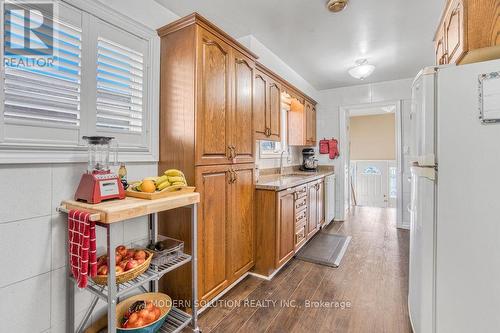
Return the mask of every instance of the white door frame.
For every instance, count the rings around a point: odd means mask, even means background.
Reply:
[[[351,199],[350,190],[351,186],[350,163],[350,149],[349,144],[349,125],[350,111],[369,108],[389,106],[395,106],[396,142],[397,187],[397,202],[396,206],[397,216],[397,228],[407,228],[403,223],[403,201],[402,184],[403,180],[402,151],[402,117],[401,113],[402,107],[402,100],[389,101],[351,105],[340,106],[339,111],[340,119],[339,123],[340,129],[340,161],[341,167],[340,169],[343,174],[343,190],[344,196],[342,204],[344,209],[341,209],[345,218],[349,213],[351,205]]]

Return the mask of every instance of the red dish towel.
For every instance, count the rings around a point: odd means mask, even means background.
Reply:
[[[338,142],[336,139],[332,138],[333,139],[329,140],[328,147],[329,145],[329,158],[332,159],[336,159],[339,155]]]
[[[89,274],[92,277],[97,275],[96,249],[95,222],[90,221],[90,213],[76,210],[70,210],[68,216],[68,232],[69,262],[71,270],[79,288],[86,288]]]
[[[328,154],[329,152],[329,141],[331,140],[323,139],[319,141],[319,150],[320,154]]]

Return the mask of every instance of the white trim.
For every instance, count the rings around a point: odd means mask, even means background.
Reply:
[[[157,32],[134,20],[130,17],[122,14],[105,4],[96,0],[60,0],[78,9],[88,13],[104,21],[130,33],[140,38],[148,40],[154,37],[157,37]]]
[[[358,104],[352,105],[344,105],[339,107],[339,113],[340,117],[339,121],[340,139],[340,171],[344,170],[345,175],[343,178],[343,183],[341,189],[344,193],[343,204],[341,201],[342,212],[345,215],[338,218],[344,219],[349,212],[351,204],[350,199],[350,153],[348,145],[343,143],[349,142],[349,120],[350,110],[358,110],[366,108],[374,108],[392,105],[396,106],[395,114],[396,120],[396,143],[397,179],[397,189],[398,193],[396,207],[397,205],[397,228],[407,229],[408,227],[403,220],[403,195],[402,188],[403,178],[402,155],[402,115],[402,100],[392,100],[382,102]]]
[[[155,31],[125,15],[119,13],[110,7],[96,0],[60,0],[60,2],[75,8],[82,13],[82,37],[84,50],[82,56],[82,69],[85,64],[86,69],[82,71],[82,84],[81,109],[85,111],[93,108],[95,96],[92,92],[95,88],[94,65],[96,57],[91,55],[95,51],[97,41],[91,39],[96,35],[95,26],[91,24],[92,20],[97,19],[107,23],[148,43],[148,53],[145,60],[147,80],[144,84],[146,91],[143,119],[145,130],[140,141],[146,147],[136,148],[120,148],[119,159],[125,162],[157,162],[159,156],[158,127],[159,113],[160,65],[159,61],[160,53],[160,40]],[[6,143],[3,136],[5,129],[1,117],[3,113],[3,103],[0,103],[0,164],[33,163],[56,163],[85,162],[87,158],[86,149],[80,136],[92,134],[98,130],[94,127],[95,115],[82,113],[77,145],[60,142],[41,144],[40,141],[21,143],[12,142]],[[4,67],[0,66],[0,78],[3,83]],[[3,42],[0,48],[1,52],[0,57],[3,65]],[[0,89],[0,100],[3,101],[3,89]],[[3,23],[0,27],[0,32],[3,32]]]

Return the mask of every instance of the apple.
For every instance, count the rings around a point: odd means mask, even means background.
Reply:
[[[118,266],[116,266],[115,269],[116,274],[119,274],[124,272],[124,269],[122,267]]]
[[[119,264],[118,266],[122,268],[124,271],[128,262],[128,260],[122,260]]]
[[[134,258],[135,260],[146,259],[146,252],[142,250],[139,250],[135,252]]]
[[[115,256],[115,265],[120,263],[122,260],[122,256],[118,254]]]
[[[139,265],[137,261],[133,259],[131,259],[127,262],[126,266],[125,271],[128,271],[135,268]]]
[[[137,261],[140,266],[143,262],[144,264],[145,259],[138,259]]]
[[[102,256],[98,258],[97,263],[97,267],[99,270],[99,266],[100,267],[107,264],[107,258],[106,256]]]
[[[97,272],[97,275],[107,275],[108,273],[108,267],[107,265],[103,265],[100,267],[99,268]]]
[[[130,249],[128,250],[127,251],[127,252],[125,256],[125,259],[129,259],[134,258],[135,252],[135,250]]]
[[[123,245],[119,245],[116,249],[116,254],[118,254],[123,257],[125,257],[127,254],[127,248]]]

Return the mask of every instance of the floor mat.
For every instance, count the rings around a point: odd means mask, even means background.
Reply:
[[[338,267],[347,249],[352,237],[343,235],[323,233],[319,233],[308,243],[302,248],[296,256],[296,258],[301,260],[319,264],[331,267]]]

